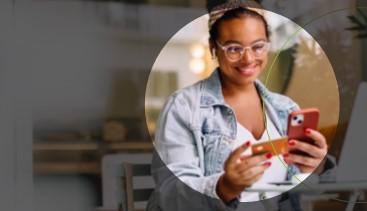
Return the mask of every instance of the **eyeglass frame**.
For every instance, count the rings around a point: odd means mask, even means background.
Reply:
[[[224,45],[220,44],[218,40],[215,41],[218,46],[219,47],[223,50],[226,57],[228,61],[235,62],[240,61],[248,48],[249,50],[249,51],[253,56],[257,58],[264,54],[266,52],[268,52],[270,46],[270,42],[262,40],[256,42],[252,44],[247,46],[242,46],[244,45],[234,43],[234,44]],[[240,56],[238,60],[234,60],[230,59],[228,55],[227,54],[227,49],[232,46],[235,45],[240,46],[244,49],[241,53],[240,51]],[[256,56],[252,49],[252,47],[256,44],[260,42],[263,42],[265,45],[265,49],[261,54],[261,55]]]

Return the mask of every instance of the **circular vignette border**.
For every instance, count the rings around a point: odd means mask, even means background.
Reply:
[[[298,28],[290,37],[289,35],[289,37],[276,54],[275,58],[272,61],[270,66],[267,71],[266,77],[264,85],[267,86],[274,65],[278,59],[281,51],[285,48],[290,40],[303,30],[308,31],[304,28],[306,28],[315,22],[329,15],[344,11],[346,11],[352,9],[367,9],[367,7],[361,6],[357,6],[355,7],[349,7],[337,9],[328,12],[318,16],[312,19],[301,26],[297,22]],[[350,200],[346,200],[337,198],[333,198],[329,200],[334,200],[339,202],[348,203],[349,201]],[[367,201],[357,201],[354,203],[359,204],[367,204]],[[274,151],[276,152],[276,147],[270,142],[272,145]],[[301,182],[298,184],[306,185],[298,178],[297,179]],[[267,130],[266,131],[269,138],[269,134]],[[328,54],[324,51],[326,56]],[[283,161],[281,162],[285,165],[286,165]],[[268,10],[272,13],[273,11]],[[309,187],[307,188],[313,188],[311,187],[307,186]],[[164,163],[163,160],[162,163]]]

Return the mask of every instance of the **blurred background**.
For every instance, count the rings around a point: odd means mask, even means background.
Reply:
[[[211,58],[208,48],[207,19],[204,0],[123,0],[119,1],[55,0],[5,0],[0,2],[0,24],[2,28],[0,35],[0,95],[3,100],[0,106],[2,116],[0,164],[3,170],[0,187],[8,192],[1,193],[1,205],[4,210],[27,210],[44,211],[49,210],[88,211],[102,206],[114,210],[124,207],[124,187],[119,183],[110,183],[120,173],[114,170],[121,167],[110,160],[111,156],[121,161],[121,155],[151,154],[152,150],[152,139],[156,126],[156,120],[166,98],[174,91],[209,76],[216,64]],[[304,28],[311,34],[303,31],[286,41],[300,27],[288,19],[270,12],[266,13],[272,32],[269,66],[279,52],[279,56],[274,64],[267,87],[273,91],[288,95],[303,107],[319,106],[321,113],[320,129],[328,139],[331,154],[338,156],[341,148],[357,87],[360,81],[367,80],[364,25],[356,30],[345,30],[357,24],[349,15],[361,20],[366,11],[361,13],[355,9],[348,9],[321,17]],[[313,19],[338,8],[355,8],[359,1],[333,1],[332,7],[329,1],[303,3],[299,1],[276,0],[272,1],[261,1],[265,8],[270,8],[303,25]],[[345,204],[316,202],[315,207],[344,209]],[[260,77],[264,81],[267,71]]]

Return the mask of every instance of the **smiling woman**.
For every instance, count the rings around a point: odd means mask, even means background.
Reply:
[[[150,210],[156,210],[152,207],[159,207],[159,210],[169,210],[181,205],[180,200],[186,201],[188,196],[184,191],[177,189],[178,185],[163,174],[164,168],[157,163],[158,157],[178,179],[197,191],[220,201],[224,207],[236,207],[239,202],[257,201],[274,197],[280,194],[272,192],[264,193],[252,193],[245,191],[254,185],[285,181],[297,173],[311,173],[317,168],[327,153],[327,147],[326,140],[322,134],[315,130],[307,130],[306,136],[320,144],[314,145],[295,140],[289,141],[289,148],[305,152],[302,156],[290,152],[282,155],[273,155],[269,153],[258,155],[243,154],[252,144],[269,141],[269,135],[272,140],[286,136],[287,117],[290,112],[301,109],[296,103],[286,96],[270,92],[258,79],[268,63],[269,37],[269,31],[267,22],[263,16],[254,9],[246,7],[239,1],[233,1],[237,4],[226,4],[218,6],[210,11],[209,27],[209,48],[212,55],[218,62],[218,66],[209,77],[195,84],[179,90],[170,96],[162,110],[157,124],[154,145],[157,152],[153,164],[153,172],[158,186],[155,193],[150,202]],[[320,166],[322,172],[327,170]],[[175,204],[170,207],[166,204]],[[175,200],[170,200],[174,196]]]
[[[222,71],[223,84],[224,86],[232,84],[247,84],[254,81],[265,67],[267,62],[267,55],[269,34],[266,21],[263,17],[254,11],[241,8],[237,8],[228,12],[211,26],[210,33],[210,44],[212,49],[221,49],[215,52],[217,53],[219,66]]]
[[[265,129],[262,115],[262,109],[261,102],[255,87],[255,81],[266,66],[268,58],[267,55],[268,37],[269,35],[266,22],[264,18],[256,12],[245,8],[240,7],[235,9],[228,11],[218,20],[211,26],[210,33],[210,43],[211,49],[215,49],[215,52],[218,59],[221,83],[223,96],[226,102],[235,110],[237,121],[250,130],[258,140]],[[246,98],[251,99],[250,101],[245,101]]]

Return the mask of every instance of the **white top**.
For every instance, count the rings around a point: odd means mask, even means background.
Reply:
[[[274,156],[270,159],[271,165],[265,172],[263,176],[255,183],[251,186],[254,187],[260,184],[266,184],[269,182],[281,182],[286,179],[287,169],[284,162],[282,154],[278,156]],[[269,140],[266,129],[259,140],[256,140],[252,133],[239,123],[237,121],[237,137],[234,145],[233,150],[245,142],[250,140],[252,145],[258,143],[265,142]],[[279,192],[267,192],[260,195],[259,193],[249,192],[244,191],[241,195],[240,201],[243,202],[258,201],[261,199],[270,198],[282,194]],[[268,116],[266,114],[267,125],[267,129],[271,140],[276,139],[281,137],[275,126]],[[250,153],[247,149],[245,153]]]

